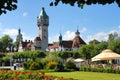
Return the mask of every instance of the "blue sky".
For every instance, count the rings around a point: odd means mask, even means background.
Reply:
[[[49,43],[51,43],[55,41],[58,41],[58,37],[60,33],[63,35],[63,39],[66,40],[70,40],[74,38],[75,36],[75,32],[77,29],[77,28],[79,29],[81,38],[87,43],[91,40],[96,39],[100,41],[103,40],[107,40],[108,36],[108,34],[116,31],[117,32],[120,34],[120,9],[117,5],[116,3],[109,5],[101,6],[103,5],[95,5],[89,6],[85,5],[83,9],[78,8],[76,5],[73,7],[68,5],[64,5],[60,3],[58,6],[54,7],[49,6],[49,3],[53,0],[18,0],[18,8],[14,11],[8,11],[7,14],[2,14],[0,17],[0,39],[3,35],[7,34],[15,40],[18,32],[16,31],[20,28],[22,32],[24,41],[25,40],[34,40],[35,37],[38,36],[37,17],[40,13],[42,7],[44,7],[46,12],[48,15],[50,19],[49,28]]]

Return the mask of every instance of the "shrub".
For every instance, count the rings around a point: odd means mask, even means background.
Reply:
[[[34,61],[30,60],[23,63],[23,65],[24,69],[27,70],[28,70],[30,66],[33,62]]]
[[[65,63],[65,70],[66,68],[69,72],[69,69],[71,71],[78,70],[76,67],[76,66],[73,62],[69,61]]]
[[[46,64],[47,69],[55,69],[55,68],[57,64],[56,62],[52,61],[50,62],[48,62],[47,66]]]
[[[29,69],[32,70],[36,70],[40,69],[40,65],[36,62],[34,62],[30,65]]]
[[[98,72],[111,73],[115,73],[120,74],[120,70],[118,69],[106,68],[90,68],[85,66],[83,67],[84,66],[80,67],[80,71],[85,71]]]
[[[38,63],[40,67],[38,68],[43,69],[44,63],[43,65],[42,59],[38,58],[36,58],[35,61],[36,62]]]
[[[57,72],[61,72],[64,71],[64,67],[62,62],[58,62],[54,70]]]

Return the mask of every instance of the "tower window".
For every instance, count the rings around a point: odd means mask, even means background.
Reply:
[[[44,32],[46,32],[46,29],[44,29]]]

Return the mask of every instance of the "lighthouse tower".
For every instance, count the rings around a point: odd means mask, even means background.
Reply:
[[[46,13],[44,8],[42,8],[42,9],[39,16],[37,18],[38,32],[38,36],[40,37],[41,41],[41,49],[45,51],[46,51],[46,50],[48,46],[48,31],[49,21],[49,17]]]

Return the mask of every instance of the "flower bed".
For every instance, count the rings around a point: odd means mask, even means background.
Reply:
[[[33,71],[35,72],[31,71],[16,71],[4,70],[0,70],[0,80],[24,80],[22,79],[27,80],[75,80],[73,79],[67,79],[62,77],[58,77],[47,75],[45,75],[45,72],[39,72],[35,71],[37,72]]]

